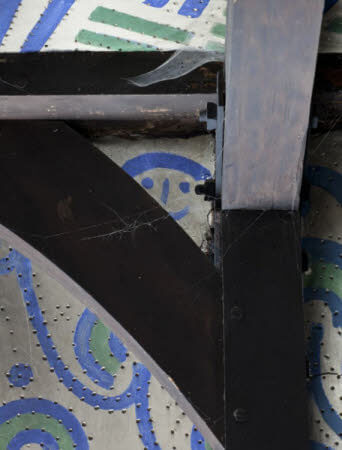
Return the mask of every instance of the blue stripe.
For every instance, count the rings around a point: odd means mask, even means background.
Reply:
[[[22,0],[0,0],[0,44],[1,44],[10,26],[15,13],[20,5],[21,1]]]
[[[114,355],[120,362],[124,362],[126,360],[126,356],[127,350],[118,337],[112,333],[110,334],[109,343],[109,347],[111,351]]]
[[[75,0],[51,0],[51,1],[38,21],[27,37],[22,49],[22,52],[36,52],[41,50],[48,40],[72,5],[74,4]]]
[[[202,435],[199,431],[195,426],[193,426],[191,436],[191,450],[206,450],[205,443],[205,441]]]
[[[342,245],[330,240],[326,240],[315,238],[304,238],[302,241],[302,247],[306,250],[309,255],[311,259],[320,261],[321,259],[327,263],[335,264],[342,270]]]
[[[86,403],[92,406],[97,406],[101,409],[106,410],[120,410],[128,408],[135,404],[137,418],[139,419],[138,426],[141,435],[141,439],[147,448],[152,448],[152,441],[154,450],[160,450],[159,444],[155,444],[155,435],[151,432],[152,428],[152,423],[150,420],[150,412],[148,406],[148,393],[149,383],[151,376],[149,371],[143,364],[139,363],[133,364],[132,369],[132,379],[130,384],[126,390],[119,395],[112,397],[103,396],[99,394],[95,393],[74,376],[74,375],[67,367],[59,356],[50,334],[44,322],[44,318],[40,309],[38,301],[33,287],[31,262],[17,251],[13,249],[7,257],[0,259],[0,275],[16,270],[17,275],[17,279],[30,321],[33,327],[37,332],[37,336],[42,349],[46,356],[50,367],[53,368],[56,375],[61,381],[73,394]],[[86,450],[89,446],[79,447]],[[1,422],[1,412],[0,414],[0,424]]]
[[[188,17],[194,18],[198,18],[203,12],[208,5],[210,1],[211,0],[186,0],[178,12],[178,14]]]
[[[170,0],[145,0],[144,3],[145,4],[154,7],[161,8],[166,5],[169,1]]]
[[[336,328],[338,327],[342,327],[342,302],[340,298],[332,291],[326,292],[326,290],[321,288],[315,289],[309,287],[304,289],[304,301],[305,303],[313,301],[322,301],[326,303],[330,310],[332,315],[333,326]],[[338,315],[333,313],[338,312]]]
[[[0,424],[12,419],[18,414],[30,414],[34,411],[39,414],[49,415],[55,419],[61,422],[66,429],[73,429],[69,433],[74,443],[81,449],[89,449],[88,440],[80,424],[74,415],[62,406],[53,402],[43,399],[29,398],[27,399],[15,400],[0,408]]]
[[[169,194],[170,187],[170,183],[168,178],[166,178],[163,183],[162,190],[161,199],[162,203],[167,204],[167,202]]]
[[[169,212],[169,214],[173,219],[177,221],[182,219],[184,217],[189,213],[190,209],[187,205],[186,207],[185,207],[181,210],[177,212]]]
[[[312,377],[309,383],[309,389],[313,396],[319,409],[322,411],[322,416],[331,429],[338,435],[342,432],[342,421],[338,414],[334,409],[324,391],[322,382],[320,358],[321,344],[323,337],[323,326],[320,324],[313,324],[311,331],[311,336],[308,355],[310,364],[311,377]]]
[[[17,450],[21,449],[24,445],[31,444],[36,444],[40,445],[42,449],[47,450],[59,450],[59,446],[57,442],[51,434],[45,431],[38,430],[37,428],[33,430],[24,430],[20,432],[12,439],[7,447],[7,450]]]
[[[89,343],[93,326],[97,320],[97,316],[90,311],[86,309],[80,318],[77,324],[74,336],[74,341],[75,345],[74,350],[80,364],[83,369],[87,371],[88,377],[94,381],[97,380],[97,384],[102,387],[108,389],[114,384],[114,378],[110,373],[105,370],[102,371],[100,366],[96,364],[94,356],[90,352]]]
[[[123,170],[131,176],[134,177],[149,170],[157,168],[161,168],[175,170],[182,172],[191,176],[197,181],[201,180],[205,180],[211,177],[211,173],[207,168],[188,158],[174,154],[154,152],[156,153],[147,153],[136,157],[126,162],[122,167]]]

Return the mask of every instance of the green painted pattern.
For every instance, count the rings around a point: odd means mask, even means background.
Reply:
[[[327,26],[327,31],[342,34],[342,17],[336,17],[335,19],[330,22]]]
[[[110,25],[132,31],[157,38],[165,39],[171,41],[179,43],[183,43],[187,41],[191,38],[191,33],[168,25],[165,25],[150,21],[114,10],[102,7],[97,7],[90,16],[90,20]]]
[[[105,48],[109,50],[118,51],[152,51],[156,49],[156,48],[145,44],[141,44],[136,42],[128,41],[112,36],[101,34],[86,30],[81,30],[76,37],[74,41],[82,43],[86,45],[91,45],[97,47]]]
[[[205,450],[212,450],[212,447],[207,443],[205,443]]]
[[[304,280],[304,286],[307,287],[328,289],[333,292],[337,294],[338,297],[342,298],[342,271],[338,268],[336,269],[335,265],[331,264],[319,263],[313,263],[311,267],[311,272],[305,275]]]
[[[225,46],[219,42],[212,41],[208,41],[207,46],[206,44],[206,49],[209,51],[224,52]]]
[[[110,336],[110,331],[102,322],[98,321],[96,325],[93,328],[91,334],[91,340],[89,346],[95,359],[98,361],[100,366],[105,368],[108,372],[114,375],[120,367],[120,363],[115,356],[111,356],[110,348],[108,344],[108,340]]]
[[[211,33],[216,36],[221,38],[225,38],[226,30],[226,26],[225,24],[217,23],[211,28]]]
[[[0,449],[6,449],[11,440],[21,431],[28,429],[37,429],[41,430],[43,429],[54,437],[62,450],[74,450],[73,442],[69,434],[62,424],[59,424],[58,421],[52,418],[48,418],[42,414],[25,414],[20,416],[16,416],[7,423],[6,422],[0,425]]]

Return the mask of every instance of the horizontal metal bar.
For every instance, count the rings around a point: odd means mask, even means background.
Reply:
[[[200,111],[206,108],[207,103],[217,100],[215,94],[153,94],[149,95],[23,95],[0,96],[0,120],[40,120],[44,119],[53,120],[105,120],[150,121],[190,119],[198,120]]]

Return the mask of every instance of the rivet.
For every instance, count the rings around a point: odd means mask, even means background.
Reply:
[[[248,420],[248,413],[245,409],[241,408],[234,409],[233,416],[236,422],[241,423],[247,422]]]

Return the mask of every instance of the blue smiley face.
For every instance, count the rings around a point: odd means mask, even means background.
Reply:
[[[147,190],[158,200],[175,220],[180,220],[186,216],[190,211],[189,201],[190,201],[189,195],[194,189],[195,183],[211,177],[210,171],[205,167],[190,159],[182,156],[168,153],[147,153],[136,157],[126,162],[123,167],[126,172],[133,177]]]

